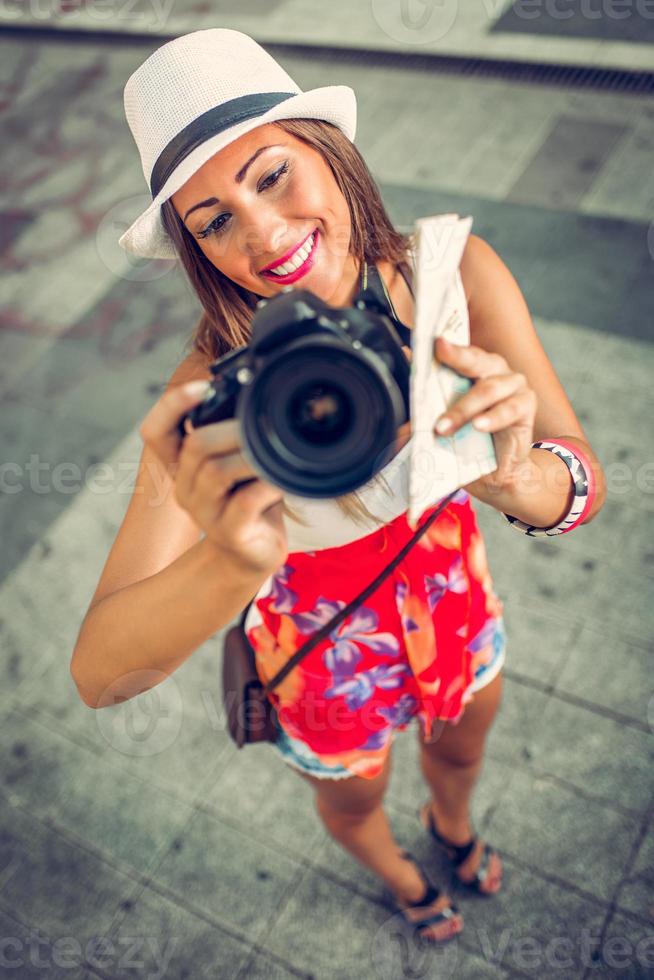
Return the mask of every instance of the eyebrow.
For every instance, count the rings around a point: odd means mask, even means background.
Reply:
[[[244,180],[250,166],[258,157],[262,153],[268,149],[274,148],[278,145],[268,145],[259,148],[248,160],[235,176],[234,180],[240,184]],[[214,196],[194,205],[188,210],[184,216],[183,221],[186,222],[187,217],[195,210],[211,206],[215,204],[219,203],[219,199]]]

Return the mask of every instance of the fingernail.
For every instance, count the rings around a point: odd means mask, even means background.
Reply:
[[[437,422],[435,428],[439,434],[443,434],[450,430],[453,424],[451,419],[443,415]]]
[[[192,397],[199,397],[205,395],[211,382],[203,380],[196,380],[187,383],[183,386],[185,393]]]
[[[473,420],[473,424],[476,428],[481,429],[487,429],[490,424],[490,420],[486,417],[482,416]]]

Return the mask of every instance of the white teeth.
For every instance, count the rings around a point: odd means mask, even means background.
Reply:
[[[267,270],[274,275],[285,275],[291,273],[301,266],[308,256],[313,246],[315,234],[314,232],[302,248],[299,249],[292,258],[282,265],[277,267],[273,270]]]

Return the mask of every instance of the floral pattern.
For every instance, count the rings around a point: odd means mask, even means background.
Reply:
[[[434,719],[458,721],[473,695],[470,690],[476,670],[491,661],[502,638],[502,603],[494,592],[484,545],[468,493],[459,491],[434,523],[381,585],[359,606],[325,636],[270,694],[283,734],[329,766],[372,779],[382,770],[394,730],[402,730],[418,715],[426,737],[430,736]],[[248,629],[248,637],[255,650],[257,669],[263,682],[267,682],[306,641],[340,612],[375,578],[413,534],[404,514],[346,546],[288,555],[286,563],[272,576],[269,592],[255,600],[261,623]]]

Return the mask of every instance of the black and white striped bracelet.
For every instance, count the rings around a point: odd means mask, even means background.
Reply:
[[[550,536],[568,532],[578,525],[590,510],[595,496],[594,477],[593,471],[587,458],[578,448],[563,440],[555,441],[538,441],[532,444],[532,448],[548,450],[559,456],[567,466],[570,472],[574,488],[574,497],[569,511],[557,525],[549,528],[542,528],[528,524],[511,515],[503,513],[507,520],[516,530],[531,536]]]

